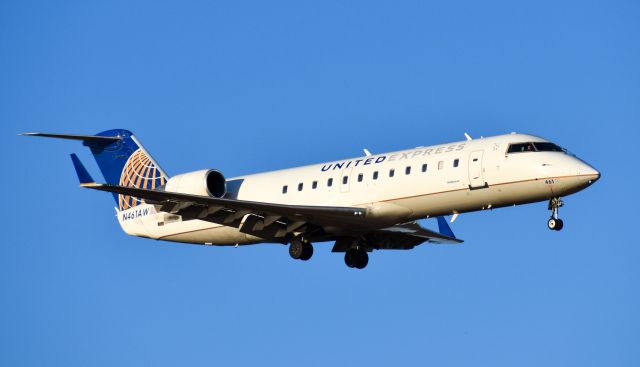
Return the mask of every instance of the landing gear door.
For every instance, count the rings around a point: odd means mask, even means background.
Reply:
[[[482,163],[484,150],[478,150],[470,153],[469,160],[468,168],[469,178],[469,188],[473,190],[473,189],[477,189],[486,188],[487,184],[483,176],[483,167]]]

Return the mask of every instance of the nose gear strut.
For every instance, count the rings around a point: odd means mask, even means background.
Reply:
[[[559,197],[555,197],[550,199],[549,203],[548,208],[551,212],[551,216],[547,223],[550,230],[560,231],[563,227],[564,223],[559,217],[559,208],[563,206],[564,202]]]

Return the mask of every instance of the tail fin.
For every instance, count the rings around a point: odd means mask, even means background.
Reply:
[[[22,135],[78,140],[83,141],[83,145],[89,147],[105,179],[106,183],[110,184],[148,189],[155,189],[165,184],[168,178],[166,174],[130,131],[121,129],[114,129],[101,132],[94,136],[30,133]],[[113,194],[120,210],[124,210],[138,205],[143,201],[129,196]]]

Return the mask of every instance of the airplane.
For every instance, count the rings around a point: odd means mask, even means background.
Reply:
[[[332,252],[344,253],[345,264],[350,268],[363,269],[368,265],[371,250],[409,250],[421,244],[458,244],[463,242],[454,235],[445,217],[452,214],[452,224],[459,214],[546,201],[551,214],[546,224],[550,230],[559,231],[565,226],[559,215],[563,197],[579,192],[596,182],[602,176],[596,169],[552,142],[536,136],[517,133],[474,139],[465,133],[466,140],[375,155],[364,149],[364,156],[294,168],[228,178],[218,169],[206,169],[169,176],[129,130],[113,129],[93,135],[75,135],[40,133],[26,133],[22,135],[77,140],[89,148],[106,182],[97,184],[75,153],[70,155],[81,187],[113,193],[117,220],[125,234],[158,240],[206,245],[235,246],[263,243],[279,243],[288,246],[289,255],[294,259],[305,261],[313,256],[313,242],[334,242]],[[425,218],[437,218],[438,232],[422,227],[417,221]]]

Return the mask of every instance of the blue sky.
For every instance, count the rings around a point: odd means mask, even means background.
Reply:
[[[436,2],[408,1],[177,2],[129,1],[5,1],[0,4],[0,115],[3,209],[0,213],[4,235],[0,245],[0,366],[14,366],[337,365],[637,366],[640,362],[638,213],[636,149],[640,117],[640,4],[636,1],[458,1]],[[346,268],[340,255],[330,254],[330,243],[318,244],[313,259],[308,264],[291,260],[284,246],[270,245],[239,248],[209,248],[160,242],[124,236],[115,220],[111,196],[79,188],[67,154],[77,152],[97,178],[99,173],[88,152],[78,143],[17,137],[18,132],[35,131],[89,134],[112,128],[130,128],[170,174],[215,167],[230,176],[356,156],[366,147],[375,152],[460,140],[465,131],[476,137],[519,131],[544,136],[566,147],[602,171],[603,177],[594,187],[569,198],[561,212],[566,228],[557,234],[546,230],[546,203],[460,216],[452,229],[466,241],[462,246],[418,248],[408,252],[375,252],[365,272]]]

